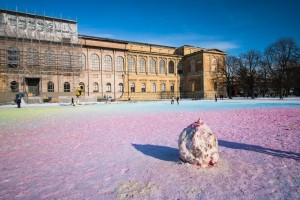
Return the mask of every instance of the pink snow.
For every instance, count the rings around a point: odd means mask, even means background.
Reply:
[[[158,110],[154,108],[145,110],[133,110],[134,106],[130,104],[127,109],[121,110],[111,109],[114,105],[75,106],[65,107],[25,107],[20,109],[10,108],[0,109],[0,199],[171,199],[299,199],[300,193],[300,107],[282,108],[260,108],[213,110],[180,109],[180,105],[171,109]],[[200,117],[208,125],[219,141],[219,147],[220,159],[215,167],[203,169],[190,165],[180,163],[178,149],[178,137],[183,129]]]

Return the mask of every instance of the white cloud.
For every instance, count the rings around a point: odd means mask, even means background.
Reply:
[[[131,34],[124,34],[120,35],[117,39],[133,41],[138,42],[155,44],[162,45],[178,47],[184,45],[188,45],[197,46],[195,45],[200,43],[198,42],[205,41],[212,41],[218,39],[220,39],[215,36],[211,36],[195,34],[170,34],[164,35],[152,34],[138,34],[135,33]]]
[[[240,46],[232,42],[226,41],[209,41],[207,42],[201,42],[199,43],[201,47],[208,48],[208,49],[213,48],[215,48],[226,51],[227,50],[235,49],[240,48]]]
[[[240,46],[234,42],[229,41],[221,40],[222,38],[215,36],[202,35],[194,34],[176,34],[172,35],[165,35],[154,37],[147,37],[143,36],[137,39],[140,39],[140,41],[149,43],[165,45],[177,47],[184,45],[188,45],[205,48],[209,49],[216,48],[224,51],[241,48],[240,47]]]
[[[216,48],[221,50],[226,51],[239,48],[240,46],[233,42],[227,41],[222,40],[222,37],[218,36],[210,35],[203,35],[195,33],[186,33],[178,34],[180,33],[170,34],[153,34],[141,33],[119,32],[116,34],[106,33],[110,31],[98,30],[100,29],[87,28],[89,29],[80,30],[80,34],[98,37],[108,38],[121,40],[137,42],[169,46],[178,47],[185,45],[189,45],[199,47],[210,49],[212,48]]]

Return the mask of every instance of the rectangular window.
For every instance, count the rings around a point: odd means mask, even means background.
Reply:
[[[141,92],[146,92],[146,85],[144,84],[142,84],[141,88]]]
[[[16,48],[14,48],[10,47],[12,48],[8,48],[7,53],[7,63],[9,68],[15,68],[19,66],[20,64],[20,57],[19,50]]]
[[[109,83],[107,84],[106,85],[106,92],[111,92],[111,84]]]

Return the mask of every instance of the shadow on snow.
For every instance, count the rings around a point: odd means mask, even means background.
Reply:
[[[145,155],[150,156],[157,159],[165,161],[174,162],[178,162],[179,160],[179,153],[178,149],[170,147],[164,146],[155,145],[147,144],[132,144],[132,145],[135,149],[139,151]]]
[[[132,144],[133,147],[138,151],[139,151],[145,155],[161,160],[165,161],[174,162],[178,162],[179,160],[179,150],[176,148],[169,147],[165,146],[146,144]],[[227,148],[244,150],[256,152],[274,156],[278,157],[285,158],[293,159],[299,161],[300,159],[300,153],[289,152],[267,148],[262,147],[257,145],[253,145],[234,142],[225,141],[223,140],[219,140],[219,147],[223,147]]]
[[[261,153],[278,157],[285,158],[293,159],[299,161],[300,159],[300,153],[289,152],[287,151],[277,150],[269,148],[265,148],[261,146],[255,145],[246,144],[234,142],[225,141],[223,140],[219,140],[219,146],[222,146],[226,148],[237,149],[246,150]]]

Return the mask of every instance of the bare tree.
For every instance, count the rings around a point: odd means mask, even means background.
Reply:
[[[237,75],[239,67],[239,58],[238,58],[235,56],[227,56],[226,59],[217,61],[217,65],[216,70],[213,76],[214,76],[214,82],[217,82],[220,88],[224,86],[226,87],[227,94],[229,99],[233,99],[232,98],[234,94],[234,85],[238,84],[237,83],[237,79],[238,79]],[[225,62],[225,66],[224,64]]]
[[[226,61],[226,66],[225,70],[224,67],[222,73],[225,80],[224,82],[225,82],[228,95],[228,98],[231,99],[232,99],[234,86],[236,79],[237,72],[238,66],[238,58],[234,56],[227,56]]]
[[[287,95],[290,89],[290,84],[288,84],[290,79],[291,73],[291,68],[297,66],[297,62],[299,61],[299,49],[296,43],[293,39],[289,38],[281,38],[276,42],[272,44],[266,49],[264,53],[265,57],[265,62],[267,67],[270,72],[272,77],[276,84],[275,87],[277,88],[277,92],[279,93],[280,98],[283,98],[284,93],[285,94]]]
[[[215,64],[214,62],[215,68],[215,69],[211,71],[211,76],[212,74],[215,90],[219,92],[217,93],[220,95],[224,95],[224,85],[227,85],[226,80],[226,61],[225,57],[219,57],[218,59],[217,57]]]
[[[271,87],[270,76],[270,72],[269,72],[267,63],[263,60],[261,63],[260,68],[258,70],[257,79],[258,77],[257,84],[260,90],[260,94],[261,92],[264,98],[267,92],[268,92],[270,87]]]
[[[254,90],[256,82],[257,76],[257,72],[259,67],[260,67],[262,56],[260,52],[255,50],[252,50],[240,55],[238,68],[238,76],[244,88],[247,88],[247,92],[250,93],[252,99],[253,98],[254,100]]]

